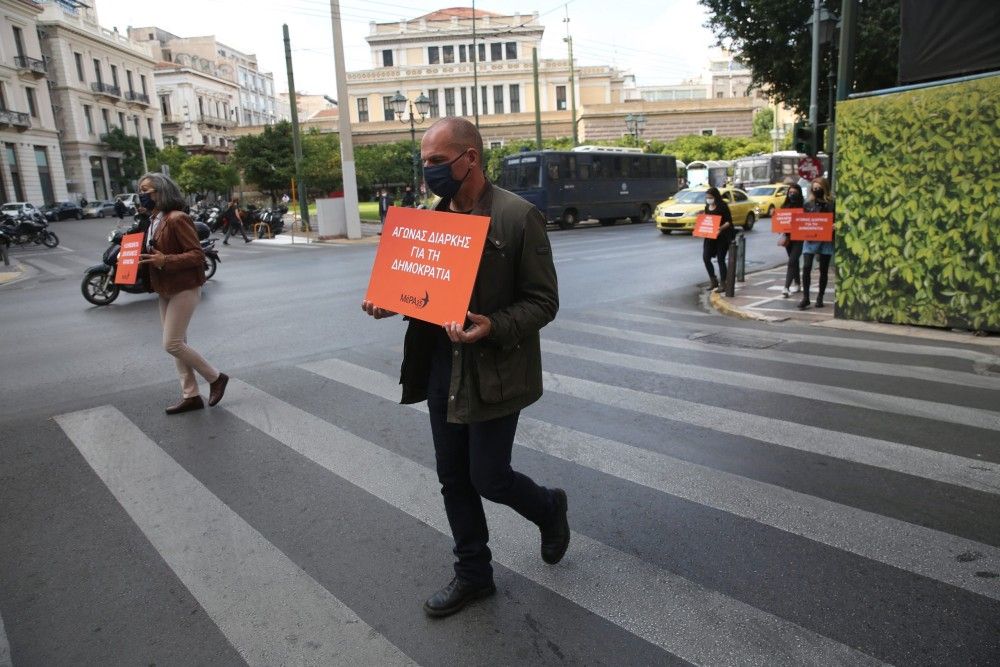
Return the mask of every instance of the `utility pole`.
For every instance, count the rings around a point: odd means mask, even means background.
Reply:
[[[568,43],[569,75],[570,95],[571,111],[572,137],[574,147],[578,145],[578,136],[576,106],[574,61],[573,56],[572,37],[569,31],[569,27],[568,4],[566,7],[566,16],[563,21],[566,23],[567,33],[567,37],[563,39]]]
[[[535,113],[536,144],[539,151],[543,149],[541,118],[540,92],[537,48],[532,48],[533,64],[534,105]]]
[[[809,114],[809,121],[813,138],[812,154],[815,155],[818,150],[818,110],[817,106],[820,50],[820,22],[821,0],[813,0],[812,35],[812,47]]]
[[[478,100],[479,96],[478,75],[478,48],[477,43],[476,20],[475,0],[472,0],[472,17],[473,51],[472,58],[474,82],[472,100],[472,104],[477,130],[479,127],[479,121]]]
[[[350,119],[349,103],[339,105],[342,112],[338,114],[338,126],[341,149],[342,172],[346,226],[348,239],[360,239],[362,235],[358,204],[357,182]],[[337,100],[349,100],[345,64],[339,0],[330,0],[332,30],[334,50]]]
[[[301,166],[302,154],[299,131],[296,96],[293,71],[289,32],[287,24],[283,24],[283,33],[291,115],[294,159],[295,181],[297,185],[301,219],[303,226],[303,231],[309,231],[308,203],[305,194],[307,190],[301,174]]]
[[[841,15],[841,22],[836,97],[837,101],[846,100],[852,91],[854,66],[855,38],[857,19],[857,8],[858,0],[842,0]],[[836,152],[836,138],[835,125],[829,127],[831,146],[831,187],[836,193],[836,172],[832,162]]]
[[[132,114],[136,124],[136,131],[139,143],[140,152],[143,166],[143,174],[148,173],[147,159],[141,130],[140,117],[136,114]]]

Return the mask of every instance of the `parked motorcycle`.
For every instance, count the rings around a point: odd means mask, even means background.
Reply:
[[[121,292],[138,294],[150,292],[140,272],[138,281],[133,285],[120,285],[115,283],[115,274],[123,235],[139,232],[146,227],[147,218],[137,217],[136,221],[131,225],[113,230],[108,239],[110,245],[104,253],[101,264],[86,269],[81,286],[81,292],[86,300],[95,305],[107,305],[115,301]],[[206,279],[212,279],[221,260],[215,246],[217,239],[209,237],[210,231],[205,223],[196,222],[195,226],[198,232],[199,240],[205,255],[205,271]]]
[[[13,219],[8,217],[0,224],[0,228],[9,238],[10,243],[15,245],[42,244],[49,248],[55,248],[60,243],[57,235],[47,229],[48,225],[47,221],[34,221],[27,217],[20,217]]]

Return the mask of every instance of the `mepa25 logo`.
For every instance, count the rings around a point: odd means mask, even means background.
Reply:
[[[429,294],[426,290],[423,298],[407,294],[400,294],[400,302],[411,305],[421,309],[425,307],[429,302]]]

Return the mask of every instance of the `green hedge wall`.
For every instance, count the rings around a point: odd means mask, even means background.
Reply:
[[[836,172],[837,217],[836,256],[838,279],[836,289],[838,317],[908,324],[1000,331],[1000,75],[986,78],[884,96],[845,101],[838,105]]]

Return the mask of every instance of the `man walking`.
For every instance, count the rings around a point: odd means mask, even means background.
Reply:
[[[226,228],[223,244],[227,246],[230,236],[237,234],[237,229],[246,243],[250,243],[252,239],[248,238],[242,219],[242,214],[239,208],[239,201],[236,197],[230,201],[226,210],[223,214],[223,222]]]
[[[120,223],[123,219],[127,209],[124,203],[120,197],[115,199],[114,206],[115,216],[119,219]]]
[[[455,578],[425,602],[424,611],[435,618],[454,614],[472,601],[495,594],[488,529],[481,498],[505,504],[540,527],[542,559],[548,564],[560,562],[570,541],[566,493],[561,489],[547,489],[511,468],[511,454],[520,410],[536,401],[543,394],[539,330],[554,318],[558,308],[557,280],[543,215],[529,202],[489,183],[482,169],[483,142],[477,127],[463,118],[447,117],[430,126],[421,143],[424,177],[429,189],[442,198],[436,210],[490,216],[490,225],[465,322],[449,322],[444,328],[411,318],[405,336],[401,380],[404,405],[427,399],[441,491],[454,540]],[[395,314],[364,301],[361,308],[377,319]]]

